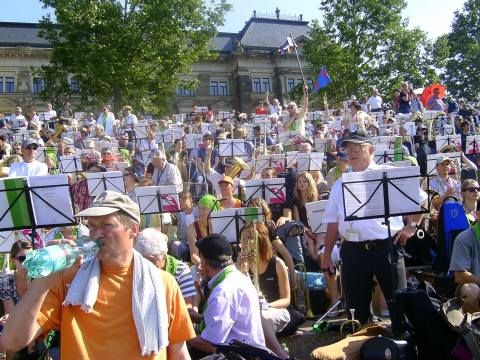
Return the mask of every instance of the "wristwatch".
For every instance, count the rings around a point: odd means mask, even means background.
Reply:
[[[414,227],[417,228],[418,226],[418,224],[416,222],[412,221],[409,223],[409,225]]]

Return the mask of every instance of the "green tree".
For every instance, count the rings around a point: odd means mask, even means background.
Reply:
[[[439,38],[435,43],[435,60],[440,68],[443,70],[441,77],[450,92],[456,95],[472,100],[479,99],[480,93],[480,0],[468,0],[464,3],[463,11],[456,10],[451,32]]]
[[[408,19],[402,19],[401,12],[406,6],[405,0],[322,0],[320,8],[324,13],[322,25],[318,20],[314,21],[310,34],[312,41],[305,45],[305,56],[312,69],[320,70],[322,65],[326,68],[337,89],[342,101],[347,100],[352,92],[357,96],[370,96],[372,88],[376,87],[384,96],[384,101],[394,100],[393,89],[399,86],[402,81],[412,82],[416,88],[438,79],[433,68],[431,56],[432,47],[424,32],[417,28],[408,30]],[[329,99],[338,99],[331,84],[317,92],[317,97],[323,104],[323,95],[326,90]]]
[[[115,114],[118,114],[124,104],[132,105],[136,111],[147,111],[154,114],[160,114],[172,96],[176,85],[188,87],[194,85],[184,78],[191,70],[189,65],[201,57],[209,59],[214,56],[208,49],[212,39],[217,33],[217,27],[223,24],[225,14],[231,7],[223,0],[209,6],[202,0],[133,0],[125,9],[123,1],[113,0],[43,0],[44,8],[53,7],[56,21],[47,16],[40,21],[40,36],[49,41],[54,46],[50,63],[34,70],[45,80],[46,85],[41,94],[42,99],[76,100],[78,107],[97,106],[113,101]],[[70,77],[75,79],[79,89],[72,89],[68,81]]]

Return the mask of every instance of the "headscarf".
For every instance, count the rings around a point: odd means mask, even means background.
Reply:
[[[198,203],[207,207],[213,212],[219,210],[220,210],[220,203],[218,199],[212,195],[204,195],[198,202]]]
[[[47,157],[48,157],[54,161],[54,174],[58,174],[58,171],[57,158],[55,153],[48,152],[44,155]]]

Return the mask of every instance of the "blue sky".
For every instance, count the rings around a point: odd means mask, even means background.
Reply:
[[[229,2],[233,4],[234,10],[227,15],[226,25],[220,28],[220,31],[231,32],[239,32],[250,18],[254,9],[259,13],[264,13],[273,14],[277,6],[283,15],[296,15],[303,14],[304,20],[321,19],[321,13],[318,8],[320,1],[309,1],[303,0],[295,2],[284,0],[278,0],[269,4],[255,0],[230,0]],[[410,27],[418,27],[427,32],[430,39],[434,39],[443,34],[449,31],[455,10],[463,8],[464,0],[407,0],[408,5],[403,15],[410,18]],[[5,22],[37,22],[47,11],[42,9],[42,2],[35,0],[0,0],[0,6],[2,10],[0,13],[0,21]]]

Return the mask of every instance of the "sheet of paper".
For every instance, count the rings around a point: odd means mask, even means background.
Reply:
[[[313,153],[297,153],[297,167],[298,171],[321,171],[323,166],[324,153],[318,152]]]
[[[141,214],[149,214],[169,212],[176,212],[181,211],[179,203],[179,199],[177,187],[174,185],[169,185],[165,186],[155,186],[139,187],[135,190],[137,197],[137,201],[139,205]]]
[[[436,139],[436,144],[437,152],[441,150],[443,148],[448,145],[453,145],[461,149],[461,136],[462,135],[458,134],[457,135],[453,135],[437,136]]]
[[[244,224],[248,223],[255,220],[259,222],[263,222],[263,217],[262,208],[249,208],[234,208],[216,211],[211,213],[210,216],[214,233],[219,233],[224,235],[232,243],[239,241],[240,231]],[[238,216],[238,221],[234,220]]]
[[[37,150],[36,157],[35,155],[35,160],[36,160],[43,163],[45,162],[44,159],[47,152],[47,148],[45,147],[38,147]]]
[[[246,198],[249,202],[253,198],[257,197],[262,198],[269,204],[281,204],[286,202],[285,178],[277,178],[275,179],[261,179],[249,180],[245,181],[245,190]],[[263,188],[265,188],[263,192]]]
[[[386,171],[389,181],[388,187],[389,205],[389,214],[405,214],[420,211],[420,187],[419,183],[420,167],[405,167],[399,168],[385,167],[380,170],[359,172],[351,172],[342,175],[343,181],[343,194],[344,198],[345,214],[347,218],[351,216],[359,218],[368,217],[384,217],[385,213],[384,200],[384,194],[382,182],[383,175]]]
[[[0,234],[0,253],[10,253],[11,248],[14,243],[16,242],[15,237],[15,231],[1,231]]]
[[[245,148],[245,140],[243,139],[229,139],[227,140],[219,140],[219,155],[220,157],[224,157],[241,156],[239,157],[247,156]]]
[[[375,150],[373,160],[376,164],[389,163],[396,161],[402,161],[403,159],[403,154],[402,149],[388,149],[384,150]]]
[[[475,135],[477,136],[467,136],[466,143],[467,141],[466,153],[469,154],[476,154],[480,152],[480,135]]]
[[[170,143],[174,141],[174,133],[171,131],[166,131],[162,132],[155,132],[155,142],[158,143]]]
[[[28,178],[29,183],[31,190],[31,197],[34,207],[36,222],[36,226],[45,227],[66,224],[74,224],[73,211],[68,182],[68,177],[64,174],[59,175],[33,176]]]
[[[264,168],[270,167],[274,168],[277,172],[282,172],[284,171],[285,161],[285,155],[283,154],[272,154],[268,155],[258,155],[256,170],[257,173],[261,173]]]
[[[335,152],[336,150],[336,143],[335,139],[329,138],[328,139],[322,138],[316,138],[315,141],[315,149],[319,152],[323,153],[328,152]]]
[[[14,177],[10,178],[4,178],[0,179],[0,230],[13,229],[18,229],[32,226],[29,213],[29,206],[30,202],[27,199],[24,189],[26,180],[28,184],[28,181],[26,177]]]
[[[216,133],[217,125],[216,123],[206,123],[202,122],[201,125],[201,130],[202,134],[209,132],[212,134]]]
[[[134,132],[135,140],[146,139],[148,138],[148,128],[147,130],[148,124],[142,124],[138,123],[140,124],[134,124]]]
[[[319,234],[326,233],[327,228],[327,224],[323,224],[323,217],[326,207],[328,200],[321,200],[315,202],[307,203],[305,204],[307,212],[309,219],[311,229],[314,234]]]
[[[111,172],[87,173],[87,183],[90,197],[95,197],[107,190],[115,191],[120,192],[125,194],[125,188],[122,173],[121,171],[109,171]]]
[[[297,157],[298,151],[290,151],[288,152],[287,153],[287,168],[292,167],[292,163],[293,164],[297,161]]]
[[[75,156],[60,156],[59,167],[62,173],[67,174],[67,173],[71,173],[82,172],[82,168],[81,157]]]
[[[289,146],[293,144],[300,144],[302,140],[301,134],[300,131],[288,131],[283,133],[279,134],[279,143],[280,143],[284,146]]]
[[[201,148],[204,147],[203,144],[203,134],[186,134],[185,137],[185,145],[187,149]]]

